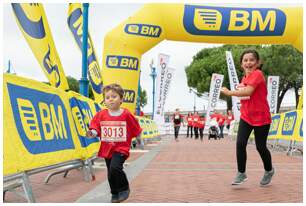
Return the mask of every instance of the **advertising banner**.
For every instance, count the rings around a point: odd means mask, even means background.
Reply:
[[[292,111],[289,111],[284,113],[278,114],[274,114],[272,117],[272,121],[270,129],[268,138],[271,139],[276,139],[293,140],[301,142],[303,141],[303,111],[301,110],[296,110]]]
[[[78,149],[80,144],[74,129],[69,103],[65,92],[40,82],[7,74],[4,74],[3,89],[4,94],[3,98],[4,104],[3,110],[5,119],[3,128],[4,132],[4,137],[3,141],[4,145],[4,175],[10,174],[31,169],[50,165],[75,159],[80,159],[82,156]]]
[[[95,100],[100,103],[103,101],[102,86],[102,81],[101,72],[97,58],[96,53],[94,49],[92,40],[89,31],[88,34],[88,49],[87,54],[88,60],[87,58],[88,66],[88,77],[91,85]],[[67,20],[68,26],[73,35],[74,38],[80,51],[82,52],[82,48],[83,32],[82,28],[83,24],[83,19],[82,4],[80,3],[70,3],[69,5],[68,14],[68,18]]]
[[[30,47],[40,65],[52,86],[65,90],[69,89],[68,83],[57,52],[53,39],[44,10],[43,5],[39,3],[12,3],[12,7],[17,21],[18,26]]]
[[[156,99],[155,97],[156,103],[155,102],[156,107],[154,113],[154,120],[158,123],[164,123],[162,111],[163,103],[163,95],[164,87],[166,76],[167,69],[169,62],[170,56],[165,54],[159,54],[158,57],[158,62],[156,70],[157,74],[156,79]]]
[[[237,90],[237,86],[239,85],[239,81],[235,67],[235,66],[232,55],[230,51],[226,51],[226,58],[228,70],[228,72],[230,83],[230,90]],[[235,121],[239,121],[240,117],[240,101],[238,97],[234,96],[232,96],[232,109]]]
[[[215,111],[214,110],[217,105],[218,99],[219,101],[220,91],[222,86],[224,75],[219,74],[215,73],[212,74],[212,75],[210,87],[209,98],[206,117],[206,122],[209,123],[211,113]]]
[[[171,82],[173,78],[175,70],[176,69],[167,67],[167,69],[165,77],[165,82],[163,87],[164,87],[162,94],[163,99],[162,100],[162,104],[161,115],[164,116],[164,110],[166,101],[170,88]]]
[[[100,105],[92,100],[72,91],[69,91],[67,96],[69,97],[69,103],[73,121],[74,125],[74,127],[76,130],[78,140],[81,146],[81,148],[82,158],[86,159],[92,156],[99,151],[100,143],[98,136],[97,138],[88,138],[86,137],[86,133],[89,129],[89,125],[94,115],[102,109],[101,105]]]
[[[277,111],[278,94],[279,86],[279,76],[268,76],[267,86],[268,94],[267,99],[269,104],[270,110],[270,112],[275,114]]]

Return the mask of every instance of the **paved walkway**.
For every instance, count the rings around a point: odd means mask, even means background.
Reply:
[[[206,203],[211,202],[221,203],[244,202],[252,203],[267,202],[280,202],[299,203],[303,202],[303,161],[302,156],[295,156],[291,157],[287,156],[282,152],[272,152],[272,156],[273,162],[276,172],[271,185],[266,187],[260,187],[259,182],[263,174],[263,167],[259,156],[254,145],[248,145],[248,158],[247,167],[248,181],[239,186],[231,186],[231,182],[236,173],[235,150],[235,142],[227,139],[207,141],[207,137],[202,143],[200,140],[188,139],[181,136],[179,142],[174,141],[172,137],[164,137],[162,141],[147,145],[145,149],[149,151],[145,153],[140,153],[136,152],[132,153],[125,170],[130,181],[131,192],[130,197],[126,202],[147,203],[167,202],[172,203],[180,202],[185,203],[189,202],[198,203],[202,202]],[[92,182],[86,182],[82,180],[82,174],[79,170],[74,170],[69,173],[68,177],[63,179],[60,175],[53,177],[48,185],[43,185],[43,179],[48,173],[30,176],[30,180],[32,185],[34,194],[37,202],[109,202],[110,198],[109,193],[109,188],[106,178],[105,168],[101,162],[95,163],[96,175],[96,181]],[[6,202],[24,202],[25,200],[9,192],[6,197]]]

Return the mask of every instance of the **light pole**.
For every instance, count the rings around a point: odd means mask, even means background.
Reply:
[[[194,105],[193,110],[194,108],[194,114],[196,110],[196,92],[194,91],[190,88],[189,89],[189,93],[193,92],[194,96]]]
[[[141,89],[140,84],[141,70],[140,71],[139,77],[138,88],[138,92],[137,97],[138,95],[137,100],[136,111],[136,115],[138,115],[139,117],[140,113],[140,105],[141,105],[140,101]]]
[[[155,103],[155,80],[157,75],[156,70],[156,69],[153,64],[153,58],[150,64],[151,72],[150,77],[151,75],[153,82],[152,80],[153,84],[153,92],[152,90],[153,95],[153,99],[152,114],[152,120],[154,119],[154,115]]]
[[[80,81],[80,94],[81,94],[86,97],[88,97],[89,83],[87,76],[88,68],[87,58],[88,42],[88,11],[89,3],[83,3],[83,25],[82,30],[83,28],[82,45],[82,77]]]

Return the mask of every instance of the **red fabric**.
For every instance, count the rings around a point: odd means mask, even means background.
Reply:
[[[187,125],[189,126],[193,126],[193,116],[191,115],[192,116],[187,116]]]
[[[179,115],[179,117],[181,121],[179,124],[174,123],[174,125],[177,125],[175,126],[179,125],[180,126],[183,120],[184,116],[181,114],[176,114],[174,113],[172,117],[172,121],[174,122],[175,116],[178,115]]]
[[[225,120],[227,125],[230,125],[231,121],[235,120],[234,119],[233,113],[232,115],[228,115],[226,116],[226,120]]]
[[[98,154],[99,157],[106,158],[108,159],[111,158],[113,153],[115,152],[119,152],[127,156],[128,159],[129,155],[129,152],[132,138],[138,136],[141,132],[142,130],[137,120],[127,109],[123,109],[122,115],[118,116],[111,116],[110,117],[108,109],[104,109],[96,114],[91,121],[89,129],[95,129],[98,133],[99,138],[101,135],[101,121],[125,121],[126,123],[127,140],[124,142],[109,142],[101,141],[100,148]]]
[[[248,123],[253,126],[260,126],[268,124],[272,123],[271,122],[271,117],[269,109],[269,107],[267,99],[267,88],[265,78],[262,72],[262,71],[257,69],[248,75],[249,76],[244,76],[241,82],[243,84],[246,86],[251,86],[255,89],[254,91],[248,100],[241,100],[241,110],[240,108],[241,115],[241,119],[242,119]]]
[[[198,127],[203,129],[205,125],[205,118],[203,117],[201,117],[198,123]]]
[[[225,116],[221,114],[219,114],[219,117],[217,121],[218,121],[218,125],[220,126],[224,125],[225,120]]]
[[[199,125],[200,117],[197,115],[193,115],[193,127],[199,127]]]
[[[215,118],[218,123],[219,117],[220,119],[219,114],[214,113],[210,115],[210,119],[211,119]]]

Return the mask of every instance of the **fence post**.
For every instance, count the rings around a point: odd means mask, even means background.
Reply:
[[[23,179],[22,185],[25,192],[26,198],[29,201],[27,202],[34,203],[36,202],[33,194],[31,185],[30,184],[28,175],[25,171],[22,175],[22,181]]]

